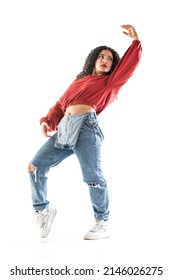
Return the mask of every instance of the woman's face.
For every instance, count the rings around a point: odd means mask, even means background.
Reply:
[[[108,50],[102,50],[99,55],[95,63],[95,67],[93,71],[93,74],[91,75],[97,76],[104,75],[111,70],[112,65],[113,61],[113,57],[112,53]]]

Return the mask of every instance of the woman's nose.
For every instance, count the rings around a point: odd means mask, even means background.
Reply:
[[[106,65],[108,61],[107,58],[104,58],[103,61]]]

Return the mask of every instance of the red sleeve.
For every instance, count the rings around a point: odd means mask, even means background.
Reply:
[[[118,91],[128,80],[131,77],[139,62],[141,57],[142,49],[141,44],[139,40],[134,40],[131,45],[127,50],[112,73],[111,74],[108,79],[108,83],[107,84],[108,88],[117,89],[114,91],[118,92]]]
[[[57,101],[56,104],[51,108],[46,116],[41,118],[40,121],[40,125],[42,122],[46,122],[50,127],[50,128],[49,132],[50,131],[56,130],[56,128],[58,124],[64,115],[63,111],[60,104]]]

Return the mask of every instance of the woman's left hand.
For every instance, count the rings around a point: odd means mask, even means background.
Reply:
[[[139,40],[138,37],[138,35],[135,29],[132,25],[122,25],[120,26],[126,30],[127,31],[123,31],[124,34],[128,36],[134,40]]]

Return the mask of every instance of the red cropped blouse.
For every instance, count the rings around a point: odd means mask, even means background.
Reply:
[[[89,75],[83,78],[75,79],[65,92],[56,103],[49,111],[48,114],[40,119],[40,123],[45,121],[50,127],[50,131],[56,130],[58,124],[64,115],[65,111],[69,106],[77,104],[84,104],[92,106],[95,110],[97,115],[101,113],[108,105],[114,101],[120,88],[125,84],[132,75],[139,62],[141,57],[142,49],[141,44],[139,40],[134,40],[123,56],[120,60],[118,64],[110,75],[96,76]]]

